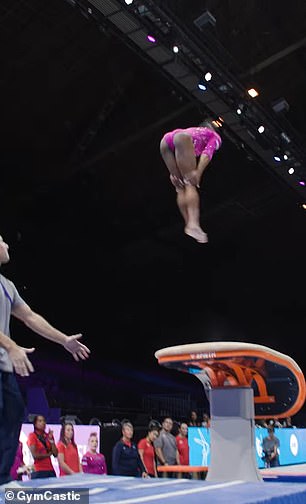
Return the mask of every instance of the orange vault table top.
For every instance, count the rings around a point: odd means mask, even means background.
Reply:
[[[305,381],[303,373],[297,363],[290,357],[272,349],[261,345],[241,342],[206,342],[169,347],[158,350],[155,354],[159,364],[164,366],[195,375],[203,384],[205,389],[233,387],[248,387],[254,390],[255,418],[282,418],[294,415],[298,412],[305,402]]]

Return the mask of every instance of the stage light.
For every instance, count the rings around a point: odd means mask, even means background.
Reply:
[[[202,91],[206,91],[207,88],[206,87],[203,83],[199,83],[198,86],[198,88]]]
[[[201,30],[205,29],[210,26],[215,27],[216,23],[216,18],[210,13],[211,12],[207,10],[202,14],[199,17],[193,21],[196,26]]]
[[[245,113],[247,109],[246,105],[244,104],[246,103],[240,102],[236,102],[235,105],[237,107],[236,109],[236,113],[239,115],[241,115]]]
[[[253,98],[257,97],[259,94],[256,89],[252,88],[251,88],[247,90],[248,94]]]
[[[265,130],[265,127],[262,125],[258,127],[258,131],[261,135]]]
[[[301,180],[300,179],[299,183],[301,186],[305,186],[306,185],[305,181]]]
[[[280,136],[281,136],[282,139],[288,143],[292,142],[291,141],[291,140],[285,132],[282,132]]]
[[[176,55],[179,51],[179,50],[178,46],[174,45],[172,49],[175,54],[176,52]]]
[[[218,128],[220,128],[224,125],[222,123],[225,121],[221,118],[218,118],[218,119],[211,121],[214,126]]]
[[[277,100],[276,99],[273,103],[272,101],[272,107],[274,111],[274,112],[278,113],[282,112],[289,111],[289,107],[290,109],[288,102],[283,98],[281,98]]]
[[[288,172],[291,176],[295,171],[293,167],[292,167],[288,169]]]
[[[283,158],[285,161],[289,159],[287,154],[284,154]]]
[[[156,43],[156,40],[154,36],[149,34],[147,36],[147,40],[152,43]]]
[[[280,157],[275,155],[274,158],[274,159],[276,162],[280,162],[281,160],[281,158]]]
[[[304,204],[306,203],[302,204],[302,208],[306,210],[306,204]]]
[[[212,78],[212,74],[209,72],[207,72],[204,77],[204,78],[208,83]]]
[[[127,5],[131,5],[133,2],[133,0],[125,0],[125,2]]]

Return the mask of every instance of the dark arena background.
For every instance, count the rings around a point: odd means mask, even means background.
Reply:
[[[282,2],[257,0],[133,0],[2,0],[0,4],[1,198],[0,233],[10,247],[10,263],[1,267],[1,273],[13,281],[27,303],[57,328],[69,335],[81,332],[92,356],[79,364],[59,346],[36,335],[12,317],[11,336],[20,346],[37,348],[31,357],[36,372],[18,381],[27,406],[25,422],[41,411],[52,424],[70,416],[77,424],[99,424],[110,435],[104,447],[108,456],[116,435],[111,428],[113,420],[131,419],[139,436],[146,431],[149,420],[169,415],[178,423],[189,418],[191,411],[210,412],[202,384],[192,376],[159,366],[154,354],[157,350],[175,345],[220,341],[236,341],[264,345],[292,357],[305,374],[306,368],[305,338],[306,334],[306,102],[305,1]],[[203,176],[200,191],[202,224],[209,237],[209,244],[201,244],[184,234],[182,220],[159,146],[165,132],[199,125],[208,116],[218,122],[222,144]],[[295,427],[306,428],[306,409],[304,405],[293,419]],[[258,96],[250,97],[249,89],[256,89]]]

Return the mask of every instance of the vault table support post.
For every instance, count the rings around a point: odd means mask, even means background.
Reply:
[[[262,478],[257,467],[254,444],[255,440],[254,404],[253,389],[244,387],[238,388],[223,387],[209,390],[210,400],[211,426],[210,430],[211,442],[211,460],[206,480],[209,481],[230,481],[234,480],[253,481],[262,481]]]

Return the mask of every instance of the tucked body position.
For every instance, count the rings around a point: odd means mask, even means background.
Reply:
[[[162,139],[160,145],[160,149],[161,155],[170,173],[170,179],[176,190],[177,194],[177,204],[185,224],[184,229],[185,233],[193,238],[200,243],[207,243],[208,237],[205,231],[201,228],[200,221],[200,199],[198,191],[203,173],[210,162],[216,150],[220,148],[222,141],[220,136],[215,130],[211,121],[206,121],[198,127],[191,127],[184,129],[176,129],[165,134]]]

